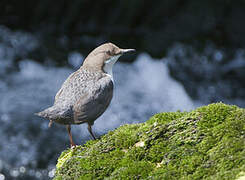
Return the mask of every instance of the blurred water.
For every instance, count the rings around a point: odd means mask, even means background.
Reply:
[[[218,48],[212,43],[208,44],[203,50],[199,51],[195,47],[181,43],[176,43],[173,47],[169,48],[166,58],[168,62],[168,67],[170,67],[173,76],[181,82],[185,87],[188,92],[191,96],[204,104],[221,101],[228,104],[233,104],[237,105],[241,107],[245,107],[245,85],[244,81],[245,75],[245,49],[238,49],[234,50],[234,56],[231,56],[227,51],[226,53],[224,49]]]
[[[69,146],[68,139],[65,128],[59,126],[55,126],[49,129],[47,128],[48,121],[36,117],[32,114],[41,110],[51,105],[55,94],[63,82],[72,71],[72,69],[67,68],[45,67],[31,60],[22,60],[19,64],[20,71],[11,73],[0,81],[0,95],[1,99],[0,106],[1,121],[0,142],[0,156],[2,167],[5,171],[10,170],[10,175],[14,177],[30,174],[40,178],[52,170],[57,153],[61,152],[64,148]],[[125,123],[131,123],[142,122],[146,120],[155,113],[163,111],[188,110],[193,108],[193,104],[181,85],[169,77],[166,65],[160,61],[155,61],[145,54],[141,54],[133,64],[128,64],[118,63],[115,67],[115,93],[111,105],[105,114],[95,122],[94,130],[97,135],[103,134]],[[73,128],[74,136],[78,143],[83,139],[88,139],[88,133],[85,125]],[[49,165],[46,172],[40,169]],[[39,167],[39,171],[35,170]]]
[[[22,32],[13,32],[4,27],[0,27],[0,180],[7,179],[45,179],[52,178],[54,174],[55,163],[60,152],[69,147],[69,142],[66,130],[63,126],[55,124],[50,128],[48,128],[48,121],[38,117],[33,114],[52,105],[56,93],[65,79],[74,71],[78,69],[84,58],[80,53],[75,51],[68,54],[67,60],[71,67],[57,67],[50,65],[49,66],[40,64],[31,59],[28,59],[28,53],[39,47],[39,42],[36,37],[28,33]],[[196,77],[200,76],[207,79],[216,75],[218,71],[226,72],[237,67],[245,67],[243,53],[245,51],[238,51],[237,56],[234,60],[226,64],[220,68],[220,62],[222,62],[224,57],[224,53],[212,47],[208,47],[205,53],[200,55],[192,49],[190,57],[190,48],[178,44],[170,49],[166,57],[160,60],[154,60],[148,55],[143,53],[139,55],[134,63],[128,64],[119,62],[115,64],[114,71],[115,88],[113,100],[107,110],[95,123],[93,127],[96,136],[101,135],[125,123],[132,123],[143,122],[155,113],[167,111],[186,110],[190,110],[203,103],[211,96],[219,96],[224,99],[215,89],[215,82],[207,81],[200,81],[201,85],[209,85],[210,89],[203,86],[198,87],[198,102],[190,99],[182,85],[170,76],[167,64],[171,67],[180,67],[175,74],[189,82],[185,73],[191,71],[196,73]],[[86,125],[72,126],[75,142],[80,145],[90,138]],[[224,91],[232,89],[232,85],[221,81],[220,89]],[[214,59],[215,63],[209,63],[210,57]],[[188,65],[188,58],[192,61]],[[192,89],[193,84],[189,83]],[[242,102],[240,98],[237,102]],[[18,62],[14,61],[19,58]]]
[[[75,68],[73,69],[42,65],[30,59],[25,59],[25,54],[38,46],[38,41],[32,36],[28,34],[19,32],[12,32],[4,28],[0,28],[0,99],[0,125],[0,178],[5,179],[46,179],[53,176],[54,172],[55,163],[59,153],[69,146],[69,142],[65,128],[60,125],[55,125],[51,128],[48,128],[48,121],[35,116],[32,114],[52,105],[56,93],[62,83],[68,76],[72,72],[82,63],[83,56],[77,52],[71,52],[68,56],[68,62]],[[158,112],[166,111],[189,110],[194,107],[193,103],[184,90],[181,84],[172,79],[169,75],[166,63],[154,60],[146,54],[141,54],[133,64],[126,64],[118,62],[114,67],[115,89],[114,97],[110,106],[103,116],[98,119],[93,127],[94,131],[97,136],[101,135],[125,123],[131,123],[142,122],[146,120],[152,115]],[[79,144],[83,143],[90,138],[85,124],[73,128],[74,139]],[[21,58],[17,68],[13,68],[14,64],[14,60],[16,56]]]

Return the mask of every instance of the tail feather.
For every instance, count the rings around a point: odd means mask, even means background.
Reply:
[[[54,112],[54,107],[53,106],[51,107],[46,109],[40,112],[34,114],[36,115],[47,119],[52,119],[53,113],[54,115],[53,110]]]
[[[46,110],[36,113],[33,113],[36,115],[40,117],[42,117],[47,118],[48,116],[46,112],[45,113]]]
[[[49,124],[48,125],[49,129],[51,127],[53,122],[51,114],[53,108],[51,107],[47,109],[46,109],[43,111],[37,113],[33,113],[36,115],[40,117],[46,118],[46,119],[50,120]]]
[[[57,106],[52,106],[40,112],[34,114],[36,115],[47,119],[50,120],[50,125],[48,125],[51,126],[53,120],[55,122],[60,122],[62,124],[69,124],[73,117],[73,112],[71,107],[69,108],[64,108]]]

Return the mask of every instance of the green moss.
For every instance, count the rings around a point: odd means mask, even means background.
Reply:
[[[219,103],[201,107],[191,112],[179,112],[163,113],[157,114],[144,123],[139,124],[125,125],[103,136],[100,140],[92,141],[88,141],[85,145],[76,147],[75,149],[69,149],[63,152],[58,160],[55,179],[156,179],[236,179],[244,177],[245,165],[245,109]]]

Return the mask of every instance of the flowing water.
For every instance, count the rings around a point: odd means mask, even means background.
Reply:
[[[83,60],[83,56],[77,52],[71,52],[68,56],[68,63],[72,66],[68,67],[58,67],[40,64],[31,59],[27,59],[27,53],[38,47],[38,41],[33,35],[22,32],[12,32],[2,26],[0,29],[0,180],[7,179],[43,179],[52,178],[54,174],[55,165],[57,158],[62,151],[70,146],[67,133],[65,127],[55,124],[50,128],[48,128],[48,121],[34,115],[34,113],[42,110],[52,105],[56,93],[67,76],[79,67]],[[114,67],[114,72],[115,90],[113,99],[108,109],[94,124],[93,130],[97,136],[102,135],[126,123],[131,123],[144,122],[155,113],[168,111],[185,110],[190,110],[202,104],[194,101],[190,98],[181,84],[172,78],[169,74],[166,58],[161,60],[154,60],[148,54],[141,53],[134,62],[129,64],[118,62]],[[72,130],[75,142],[80,145],[90,138],[86,125],[80,125],[78,126],[72,126]],[[17,56],[19,60],[17,64],[14,60]]]

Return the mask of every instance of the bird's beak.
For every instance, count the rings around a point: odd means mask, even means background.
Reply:
[[[121,54],[128,53],[129,52],[133,52],[137,50],[134,49],[121,49]]]

